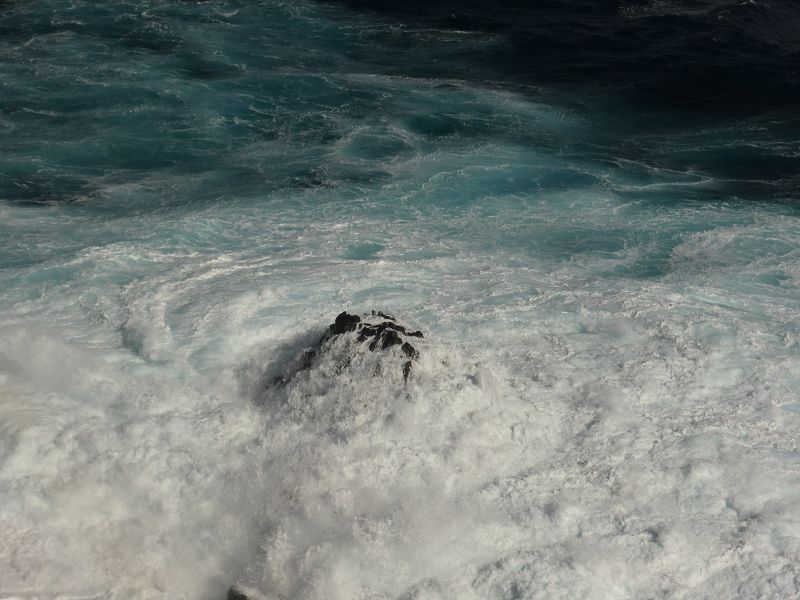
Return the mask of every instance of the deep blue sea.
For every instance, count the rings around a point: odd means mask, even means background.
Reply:
[[[791,599],[800,597],[800,5],[791,0],[548,0],[532,1],[264,0],[0,0],[0,598],[222,600],[235,583],[253,600]],[[407,382],[375,353],[324,358],[278,390],[268,382],[308,348],[341,311],[386,311],[426,336]]]

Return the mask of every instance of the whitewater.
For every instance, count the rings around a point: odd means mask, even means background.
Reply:
[[[0,2],[0,598],[221,600],[235,583],[259,599],[305,599],[798,598],[800,592],[800,239],[797,117],[780,106],[716,120],[641,105],[603,89],[593,95],[505,72],[491,58],[510,42],[503,30],[409,24],[335,3],[210,1]],[[327,359],[279,391],[268,383],[317,339],[341,311],[383,310],[426,335],[409,381],[367,361],[342,373]],[[673,18],[681,3],[653,3],[616,13],[623,19]]]

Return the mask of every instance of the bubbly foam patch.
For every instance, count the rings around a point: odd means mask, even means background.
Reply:
[[[640,597],[656,591],[669,595],[792,594],[797,553],[797,350],[798,331],[792,315],[792,249],[769,241],[797,235],[785,217],[763,213],[755,226],[725,210],[704,213],[713,230],[683,236],[663,260],[664,277],[643,279],[600,275],[639,258],[641,247],[611,253],[587,249],[565,262],[521,248],[497,247],[496,228],[509,240],[523,228],[574,227],[579,215],[559,216],[557,203],[525,223],[500,217],[519,214],[510,201],[491,222],[466,215],[423,224],[474,233],[470,243],[450,239],[447,252],[421,257],[415,221],[385,229],[378,214],[347,225],[332,218],[304,225],[301,213],[269,217],[283,221],[285,251],[270,253],[248,249],[212,256],[184,251],[155,251],[144,242],[97,246],[49,266],[58,277],[35,293],[7,295],[0,343],[2,460],[3,593],[87,592],[109,598],[150,597],[219,598],[236,582],[274,598],[583,596]],[[357,353],[345,341],[279,388],[269,384],[319,339],[337,311],[358,305],[394,311],[401,322],[426,332],[410,379],[368,350]],[[351,231],[376,231],[385,249],[369,260],[337,258]],[[265,216],[241,208],[218,213],[208,235],[230,235],[230,227]],[[585,218],[637,220],[636,210],[609,217],[602,197],[584,202]],[[195,224],[196,215],[160,225],[177,237]],[[109,286],[107,272],[121,270],[131,277],[125,286]],[[693,214],[659,215],[665,231]],[[294,232],[314,230],[314,246]],[[784,272],[778,286],[761,275]]]

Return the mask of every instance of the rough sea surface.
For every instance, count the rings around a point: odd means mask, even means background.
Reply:
[[[165,1],[11,0],[0,2],[0,598],[221,600],[236,582],[271,600],[798,598],[800,587],[800,4],[786,0],[444,2],[265,0]],[[279,390],[267,383],[344,311],[385,310],[426,335],[409,382],[365,357],[341,371],[332,355]]]

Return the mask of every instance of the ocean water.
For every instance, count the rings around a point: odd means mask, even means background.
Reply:
[[[268,600],[622,598],[797,598],[800,591],[800,8],[789,2],[711,0],[631,2],[455,2],[167,1],[12,0],[0,3],[0,598],[221,599],[235,583]],[[345,309],[355,313],[381,309],[426,334],[409,382],[367,353],[342,370],[332,354],[281,389],[268,384]]]

